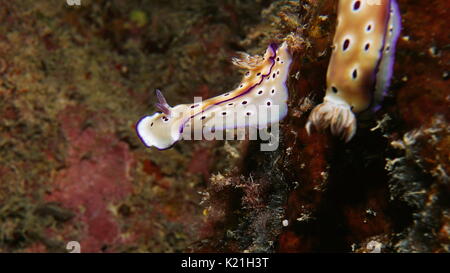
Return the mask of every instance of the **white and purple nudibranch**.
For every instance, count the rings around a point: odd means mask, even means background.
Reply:
[[[289,69],[292,59],[286,41],[279,48],[274,43],[269,46],[263,56],[251,56],[242,52],[241,58],[233,58],[233,64],[246,70],[242,80],[236,89],[221,95],[194,104],[182,104],[170,107],[160,91],[156,91],[159,102],[155,105],[162,112],[157,112],[152,115],[141,117],[136,126],[137,134],[147,147],[153,146],[161,150],[169,148],[176,142],[181,139],[185,129],[203,130],[208,129],[218,131],[230,129],[250,127],[263,128],[284,118],[287,114],[288,91],[286,83],[289,73]],[[271,115],[269,119],[259,118],[252,118],[259,113],[254,110],[263,107],[270,109],[277,109],[277,115]],[[233,121],[226,123],[216,123],[218,117]]]
[[[360,113],[370,108],[374,109],[382,99],[390,84],[390,80],[392,76],[395,53],[395,46],[400,33],[401,22],[398,4],[393,0],[340,0],[338,5],[337,24],[333,44],[333,50],[327,72],[327,88],[323,103],[314,108],[305,127],[309,134],[312,126],[319,130],[331,129],[332,134],[340,136],[347,142],[353,137],[356,131],[356,118],[354,113]]]

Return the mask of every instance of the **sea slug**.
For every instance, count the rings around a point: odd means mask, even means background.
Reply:
[[[347,142],[354,136],[357,127],[355,113],[360,113],[370,108],[375,109],[389,87],[390,81],[392,76],[396,42],[400,33],[401,25],[400,15],[397,3],[393,0],[339,0],[337,23],[333,44],[333,50],[327,72],[327,88],[323,103],[314,108],[306,125],[306,131],[310,133],[312,125],[319,130],[330,128],[332,134],[340,136]]]
[[[156,93],[159,101],[155,106],[161,111],[141,118],[136,125],[137,134],[147,147],[153,146],[161,150],[170,148],[176,142],[192,133],[201,133],[246,127],[263,128],[284,118],[287,114],[287,107],[288,91],[286,83],[289,73],[289,69],[292,59],[285,41],[279,48],[274,44],[269,45],[264,56],[251,56],[242,52],[240,58],[233,58],[233,64],[246,70],[242,79],[237,88],[231,91],[204,101],[196,101],[192,104],[182,104],[171,107],[158,89]],[[261,110],[272,111],[271,115],[261,115]],[[191,133],[185,134],[188,130]]]

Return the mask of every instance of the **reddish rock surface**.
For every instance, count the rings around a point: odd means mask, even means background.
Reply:
[[[68,168],[61,170],[56,174],[52,192],[47,195],[47,201],[58,202],[76,212],[76,217],[72,220],[72,224],[82,226],[78,239],[85,252],[114,251],[115,245],[124,243],[120,230],[117,217],[113,214],[112,207],[132,193],[131,176],[130,169],[136,167],[133,157],[127,144],[117,139],[109,128],[101,128],[108,123],[105,119],[106,115],[90,113],[81,107],[67,107],[59,116],[59,121],[63,133],[67,141],[67,149],[66,164]]]

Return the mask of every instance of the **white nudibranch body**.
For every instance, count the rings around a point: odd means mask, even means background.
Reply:
[[[287,114],[288,91],[286,83],[289,73],[289,69],[291,62],[291,56],[286,42],[279,47],[273,44],[268,47],[263,57],[259,56],[251,56],[241,52],[241,58],[233,58],[233,64],[247,70],[237,88],[224,94],[202,101],[170,107],[160,91],[156,91],[159,101],[156,105],[161,111],[140,119],[136,126],[137,133],[144,144],[148,147],[154,146],[160,150],[169,148],[184,136],[183,132],[188,130],[194,134],[199,131],[204,132],[205,130],[216,131],[238,128],[250,127],[263,128],[284,118]],[[263,107],[277,114],[263,117],[257,115]],[[224,122],[220,122],[223,118]]]
[[[327,72],[327,88],[323,103],[314,108],[306,125],[309,134],[312,125],[321,131],[329,127],[333,135],[340,135],[345,141],[349,141],[354,135],[356,131],[356,118],[354,113],[359,113],[374,107],[380,102],[389,86],[392,75],[396,42],[400,32],[400,15],[397,3],[393,0],[378,0],[374,1],[362,0],[340,0],[338,7],[337,25],[333,43],[333,50]]]

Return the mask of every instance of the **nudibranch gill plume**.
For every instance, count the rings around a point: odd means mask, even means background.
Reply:
[[[240,58],[233,58],[233,64],[246,70],[242,80],[236,89],[218,96],[202,101],[191,104],[181,104],[173,107],[169,106],[161,92],[156,90],[157,96],[159,101],[156,105],[160,111],[152,115],[141,117],[136,126],[136,131],[143,143],[148,147],[154,146],[161,150],[169,148],[182,137],[183,132],[188,129],[193,130],[223,130],[253,126],[257,128],[263,128],[284,118],[287,114],[287,107],[288,91],[286,83],[289,73],[289,69],[292,59],[285,41],[279,48],[274,44],[270,44],[263,56],[251,56],[242,52]],[[262,107],[269,109],[277,109],[276,116],[271,115],[269,119],[259,118],[252,118],[258,115],[257,109]],[[219,118],[227,119],[226,123],[216,123]]]
[[[327,88],[323,103],[314,108],[305,127],[310,134],[312,124],[316,129],[323,130],[330,128],[333,135],[339,135],[347,142],[353,137],[356,131],[356,118],[354,113],[359,113],[374,107],[380,102],[389,86],[392,75],[396,42],[400,33],[401,25],[400,15],[397,3],[393,0],[340,0],[338,5],[337,24],[333,44],[333,50],[327,72]]]

